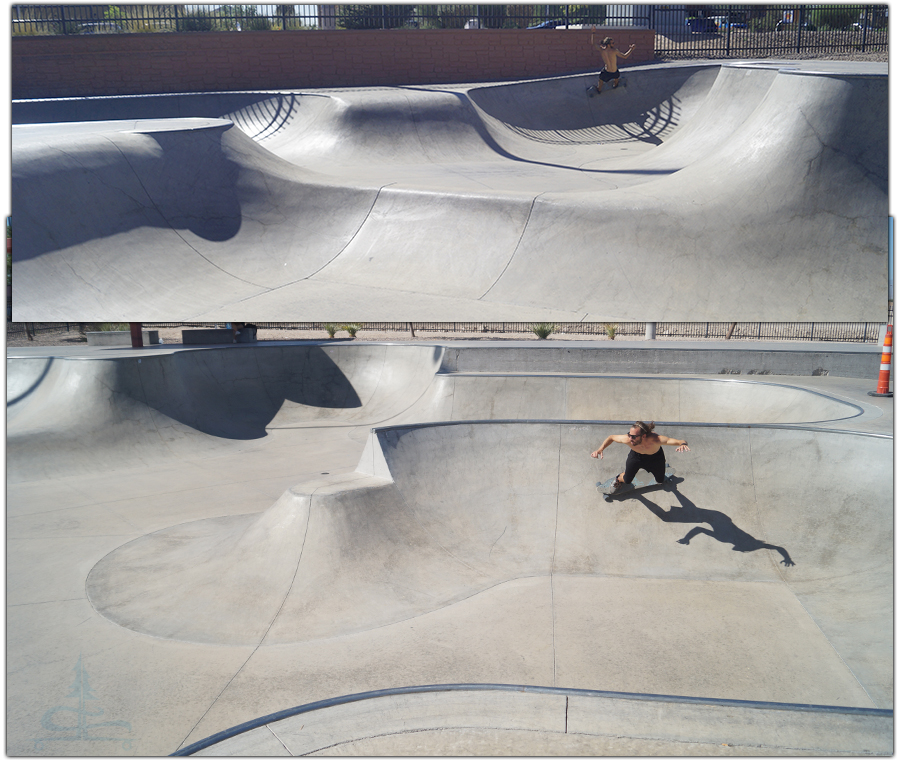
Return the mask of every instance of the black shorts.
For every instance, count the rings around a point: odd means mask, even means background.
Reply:
[[[612,80],[618,80],[621,74],[619,71],[613,72],[609,72],[604,69],[599,73],[599,77],[604,83],[608,82]]]
[[[665,478],[666,459],[662,447],[653,455],[640,454],[631,449],[626,460],[626,465],[623,480],[626,484],[630,484],[633,480],[638,470],[643,468],[653,475],[657,483],[663,483]]]

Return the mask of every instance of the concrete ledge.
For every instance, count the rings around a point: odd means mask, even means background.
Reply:
[[[889,710],[839,708],[824,706],[691,698],[568,689],[484,684],[415,687],[360,694],[306,705],[246,723],[179,750],[175,755],[225,756],[285,754],[285,747],[292,755],[367,755],[471,754],[584,755],[626,754],[643,755],[888,755],[892,753],[893,713]],[[453,746],[440,747],[441,737],[449,732]]]
[[[131,335],[130,331],[107,331],[103,332],[86,332],[87,342],[88,346],[131,346]],[[159,334],[157,330],[142,330],[142,336],[143,344],[146,346],[159,344]]]
[[[221,329],[210,328],[206,329],[191,329],[182,331],[182,341],[184,345],[203,345],[232,343],[233,333],[231,329]],[[256,342],[256,328],[246,328],[239,331],[237,342],[241,343]]]
[[[441,371],[473,373],[538,372],[669,374],[768,375],[826,376],[859,378],[876,377],[880,367],[880,352],[866,351],[855,352],[784,350],[763,350],[624,347],[620,348],[532,347],[453,347],[445,350]]]

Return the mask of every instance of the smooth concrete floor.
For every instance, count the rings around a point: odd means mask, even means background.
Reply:
[[[812,520],[763,515],[739,516],[737,501],[752,498],[755,484],[734,476],[730,518],[757,542],[748,552],[700,533],[687,546],[677,543],[697,521],[663,516],[677,501],[663,490],[611,507],[600,524],[580,502],[603,474],[587,454],[613,424],[464,424],[397,432],[390,428],[403,414],[370,383],[372,411],[344,421],[308,415],[302,426],[272,430],[262,439],[228,440],[209,453],[143,461],[121,443],[122,464],[105,472],[7,479],[7,751],[8,755],[164,755],[252,719],[322,699],[386,688],[444,683],[503,683],[691,696],[886,708],[892,705],[891,605],[890,512],[881,511],[891,486],[875,477],[875,496],[858,498],[859,511],[812,513]],[[650,721],[661,728],[615,739],[585,732],[581,739],[533,732],[518,737],[503,710],[506,724],[440,720],[416,733],[370,722],[366,731],[301,750],[331,754],[721,754],[730,750],[675,719]],[[807,443],[810,432],[792,429],[736,429],[755,446],[754,473],[773,474],[780,454],[824,453],[826,477],[846,461],[855,472],[882,474],[888,459],[873,435],[892,435],[892,400],[868,397],[871,380],[770,376],[758,381],[797,386],[859,406],[857,415],[821,423],[838,445]],[[678,425],[670,434],[692,438],[693,452],[669,456],[686,481],[678,486],[692,506],[721,508],[727,467],[743,473],[739,450],[716,429]],[[853,754],[860,751],[861,729],[844,745],[815,743],[839,733],[788,721],[807,741],[782,737],[763,749],[738,736],[736,754]],[[281,594],[269,626],[231,642],[220,636],[232,622],[221,616],[224,588],[246,593],[245,617],[271,603],[269,584]],[[80,375],[22,398],[8,434],[26,454],[50,441],[28,444],[29,398],[64,400],[86,388]],[[292,591],[278,588],[290,539],[278,536],[300,526],[303,505],[309,512],[304,569],[293,568]],[[814,492],[776,474],[774,486],[755,488],[783,514],[783,500],[812,501]],[[395,484],[359,472],[382,425],[382,450]],[[567,530],[551,523],[540,501],[549,487],[573,514]],[[383,497],[396,486],[430,536],[424,539]],[[528,455],[548,440],[562,459],[558,478]],[[484,498],[492,503],[467,524],[470,547],[455,541],[462,522]],[[359,389],[372,360],[356,372],[348,358],[340,365]],[[421,476],[434,460],[446,475],[444,488]],[[525,436],[520,457],[489,452]],[[762,539],[787,549],[797,565],[787,568]],[[367,507],[384,512],[375,531],[360,518]],[[513,509],[506,504],[507,478],[518,479]],[[854,638],[852,620],[859,614],[867,639]],[[197,620],[206,617],[207,640],[196,639]],[[416,422],[427,422],[428,411],[418,404]],[[44,351],[17,349],[15,356],[44,355]],[[424,361],[420,351],[410,361],[417,372]],[[95,362],[118,354],[94,351]],[[133,417],[119,404],[118,421]],[[435,375],[424,372],[422,393]],[[852,506],[854,491],[838,493]]]

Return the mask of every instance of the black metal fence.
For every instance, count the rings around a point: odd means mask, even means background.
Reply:
[[[656,338],[756,340],[880,343],[880,322],[839,323],[835,322],[793,323],[758,322],[731,323],[723,322],[677,323],[656,323]],[[467,335],[532,333],[533,324],[524,322],[418,322],[412,325],[413,331],[427,337],[429,332],[453,333]],[[8,341],[34,340],[38,344],[42,336],[66,334],[76,341],[85,331],[96,331],[99,327],[128,329],[128,325],[65,324],[17,322],[7,324]],[[608,336],[613,326],[616,337],[645,337],[647,324],[640,322],[571,322],[554,324],[555,334]],[[259,330],[271,329],[304,331],[319,330],[326,337],[324,322],[255,323]],[[410,325],[404,322],[355,323],[361,331],[369,330],[410,334]],[[146,329],[159,329],[189,327],[211,327],[211,323],[164,323],[144,323]]]
[[[807,53],[887,52],[888,42],[888,5],[880,5],[612,5],[504,5],[500,4],[392,5],[17,5],[12,5],[12,35],[71,35],[201,31],[222,32],[265,30],[412,29],[544,29],[581,27],[592,24],[656,29],[656,53],[659,58],[752,57]]]
[[[656,30],[655,52],[659,58],[747,58],[793,54],[830,53],[834,54],[884,52],[888,50],[888,5],[805,5],[793,6],[771,5],[683,6],[684,10],[675,10],[670,6],[653,6],[650,18],[650,27]]]
[[[635,14],[621,11],[632,6],[578,5],[498,5],[494,4],[398,5],[52,5],[12,5],[12,35],[108,34],[159,32],[208,31],[380,29],[482,29],[551,28],[590,24],[630,23]],[[645,9],[641,16],[644,28],[649,17]]]

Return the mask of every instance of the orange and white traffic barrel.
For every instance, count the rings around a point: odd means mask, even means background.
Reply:
[[[890,386],[892,359],[892,325],[887,325],[883,345],[877,390],[869,393],[870,396],[885,396],[889,397],[893,395],[889,390]]]

